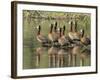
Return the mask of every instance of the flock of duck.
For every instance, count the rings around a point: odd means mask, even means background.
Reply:
[[[41,59],[40,60],[41,54],[45,53],[44,52],[44,48],[42,47],[46,46],[51,48],[48,48],[48,52],[50,64],[51,63],[53,62],[55,66],[56,64],[60,66],[64,65],[64,61],[66,61],[64,57],[66,55],[75,55],[81,53],[80,56],[83,58],[83,57],[89,55],[86,53],[91,53],[89,52],[90,50],[90,47],[88,51],[87,49],[86,51],[87,48],[86,47],[89,45],[90,46],[91,42],[90,38],[85,35],[83,34],[85,34],[84,29],[81,29],[79,32],[77,29],[77,21],[71,21],[70,23],[69,30],[66,34],[65,32],[66,28],[65,24],[64,26],[59,28],[56,21],[55,24],[51,24],[49,34],[48,32],[48,36],[44,36],[41,32],[41,30],[42,30],[40,25],[39,25],[37,33],[37,40],[41,45],[42,43],[42,46],[36,49],[36,52],[38,56],[37,57],[37,63],[39,63]],[[69,56],[68,59],[69,59],[68,62],[69,60],[68,64],[71,65],[73,64],[70,63],[72,58],[69,58],[72,56]],[[85,46],[85,50],[83,51],[81,52],[81,48],[82,50],[81,46],[83,47]],[[76,58],[74,61],[76,65]],[[81,63],[84,65],[84,62]]]
[[[66,35],[65,30],[66,26],[65,25],[62,27],[58,28],[57,23],[56,21],[55,24],[51,24],[49,34],[48,32],[48,36],[44,36],[41,32],[41,29],[42,31],[40,24],[38,27],[37,37],[37,41],[41,43],[42,45],[51,46],[61,46],[59,47],[68,46],[66,47],[77,45],[82,45],[86,46],[91,44],[91,42],[90,38],[83,34],[85,33],[84,30],[85,29],[81,29],[79,32],[77,29],[77,21],[70,21],[70,27],[68,32],[67,33]]]

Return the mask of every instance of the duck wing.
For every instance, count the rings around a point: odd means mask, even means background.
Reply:
[[[42,43],[47,43],[48,41],[48,40],[45,36],[41,35],[38,35],[37,38],[38,41]]]

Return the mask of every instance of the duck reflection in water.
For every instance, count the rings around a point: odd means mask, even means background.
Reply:
[[[86,64],[84,63],[88,62],[85,60],[90,59],[89,56],[90,58],[90,50],[88,49],[86,49],[82,51],[80,55],[80,66],[85,66]],[[90,61],[91,60],[88,60],[89,62],[88,63],[89,66],[91,62]]]
[[[90,50],[90,46],[89,48],[83,46],[83,45],[76,44],[75,43],[73,47],[67,47],[66,49],[66,46],[62,48],[58,47],[53,47],[55,46],[49,47],[40,47],[36,48],[36,66],[39,67],[53,68],[60,67],[69,67],[84,66],[89,66],[91,62],[90,59],[90,52],[91,54]],[[47,64],[44,66],[39,64],[42,64],[43,63]]]
[[[62,48],[62,50],[61,48],[58,52],[57,59],[57,66],[60,67],[64,67],[65,63],[66,63],[67,59],[66,57],[68,53],[67,50]]]
[[[87,62],[87,61],[85,61],[87,58],[90,59],[90,56],[89,56],[90,55],[90,46],[87,46],[87,47],[80,44],[75,44],[74,47],[72,48],[72,66],[84,66],[85,65],[85,62]],[[87,65],[89,65],[90,62]],[[88,60],[89,61],[89,60]]]
[[[77,60],[76,60],[78,55],[82,52],[81,51],[82,46],[78,44],[75,44],[73,48],[72,49],[72,66],[77,66]]]
[[[36,66],[39,66],[41,57],[41,55],[43,55],[45,49],[43,47],[39,47],[37,48],[36,49]]]
[[[52,45],[52,47],[48,49],[48,53],[49,61],[49,67],[56,67],[57,61],[56,63],[57,59],[58,49],[57,47],[53,47]]]

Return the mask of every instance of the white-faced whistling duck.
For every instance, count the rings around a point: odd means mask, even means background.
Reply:
[[[54,28],[53,24],[51,24],[50,31],[48,35],[49,40],[53,43],[54,46],[56,41],[57,43],[58,39],[58,36],[56,30],[56,26],[54,32],[53,30],[53,26]]]
[[[79,32],[77,30],[77,21],[75,21],[75,26],[74,24],[73,32],[74,40],[79,41],[80,41],[80,36],[81,36]]]
[[[54,41],[53,36],[54,38],[53,33],[53,24],[51,24],[50,29],[50,31],[48,35],[49,40],[52,42]]]
[[[37,34],[37,38],[38,42],[43,43],[41,44],[45,44],[48,43],[48,39],[43,35],[41,33],[41,26],[39,25]]]
[[[66,39],[64,35],[62,37],[62,28],[60,28],[60,36],[58,40],[58,41],[61,46],[61,47],[68,44],[68,40]],[[64,33],[64,32],[63,31],[63,33]]]
[[[58,42],[59,34],[57,30],[57,23],[56,21],[54,28],[53,34],[55,37],[55,42]]]
[[[70,24],[70,28],[68,33],[68,37],[72,40],[74,39],[73,30],[73,21],[71,21]]]
[[[69,42],[70,39],[69,39],[68,35],[65,35],[65,26],[64,24],[62,34],[62,38],[63,38],[67,39],[65,40]]]
[[[88,45],[92,43],[91,42],[90,38],[89,38],[84,35],[84,29],[81,29],[81,40],[80,38],[82,44],[83,43],[84,45]]]

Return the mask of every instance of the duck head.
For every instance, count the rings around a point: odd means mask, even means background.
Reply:
[[[81,37],[85,36],[84,35],[84,29],[82,29],[80,30],[81,34]]]
[[[40,35],[41,27],[39,24],[38,29],[38,35]]]

